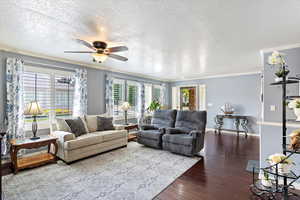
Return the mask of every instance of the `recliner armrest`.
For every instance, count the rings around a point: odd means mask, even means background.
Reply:
[[[160,129],[152,125],[141,125],[140,128],[141,126],[141,130],[158,130]]]
[[[190,132],[189,135],[192,136],[194,137],[192,138],[196,138],[202,134],[206,133],[200,130],[194,130]]]
[[[166,128],[166,134],[187,134],[187,132],[181,129],[175,128]]]
[[[76,139],[76,136],[72,133],[61,131],[55,131],[51,133],[51,136],[58,138],[58,142],[63,143],[67,141],[73,140]]]

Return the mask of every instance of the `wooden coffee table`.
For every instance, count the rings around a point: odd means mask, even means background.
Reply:
[[[20,169],[31,168],[35,167],[49,163],[56,163],[56,156],[58,148],[56,141],[58,139],[50,136],[44,136],[39,139],[35,140],[25,139],[14,139],[10,140],[10,152],[12,163],[13,172],[16,174]],[[48,152],[35,154],[31,156],[26,156],[19,158],[18,157],[18,151],[22,149],[34,149],[39,148],[44,146],[48,146]],[[54,152],[51,152],[51,145],[55,146],[54,147]]]
[[[133,141],[135,141],[137,137],[137,135],[132,133],[133,134],[129,134],[129,131],[132,130],[137,130],[139,129],[138,124],[127,124],[129,125],[124,125],[124,129],[127,130],[128,134],[128,142]]]

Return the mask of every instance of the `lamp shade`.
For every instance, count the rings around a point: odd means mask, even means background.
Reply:
[[[24,115],[38,115],[43,113],[43,111],[38,102],[37,101],[33,101],[29,103],[26,106],[24,113]]]
[[[124,102],[121,106],[121,109],[124,111],[128,111],[131,107],[129,103],[128,102]]]

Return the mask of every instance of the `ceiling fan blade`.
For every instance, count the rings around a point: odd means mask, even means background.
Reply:
[[[89,51],[64,51],[64,53],[95,53],[97,52]]]
[[[124,46],[119,46],[115,47],[107,48],[109,52],[113,52],[111,53],[115,52],[119,52],[126,51],[128,50],[128,47]]]
[[[121,61],[126,61],[129,59],[127,58],[119,55],[113,54],[106,54],[110,57]]]
[[[95,48],[89,43],[85,41],[80,39],[76,39],[77,42],[91,49],[95,50]]]

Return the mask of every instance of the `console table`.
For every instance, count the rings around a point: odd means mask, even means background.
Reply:
[[[248,123],[248,116],[240,115],[232,115],[218,114],[215,118],[216,125],[215,132],[216,133],[218,132],[220,135],[222,130],[233,131],[237,132],[237,136],[241,132],[245,133],[245,137],[247,137],[248,129],[247,127]],[[225,117],[227,119],[231,119],[235,122],[234,123],[236,129],[223,129],[224,121]],[[241,125],[242,129],[241,131],[240,127]]]
[[[50,136],[46,136],[36,140],[24,139],[14,139],[10,141],[10,151],[12,163],[13,171],[15,174],[21,169],[36,167],[48,163],[56,163],[56,156],[58,148],[57,143],[57,138],[52,137]],[[17,157],[19,149],[31,149],[43,147],[44,146],[48,146],[48,152],[44,153],[40,153],[30,156],[24,156],[23,158],[19,158]],[[54,152],[51,152],[51,145],[55,146],[54,147]]]

